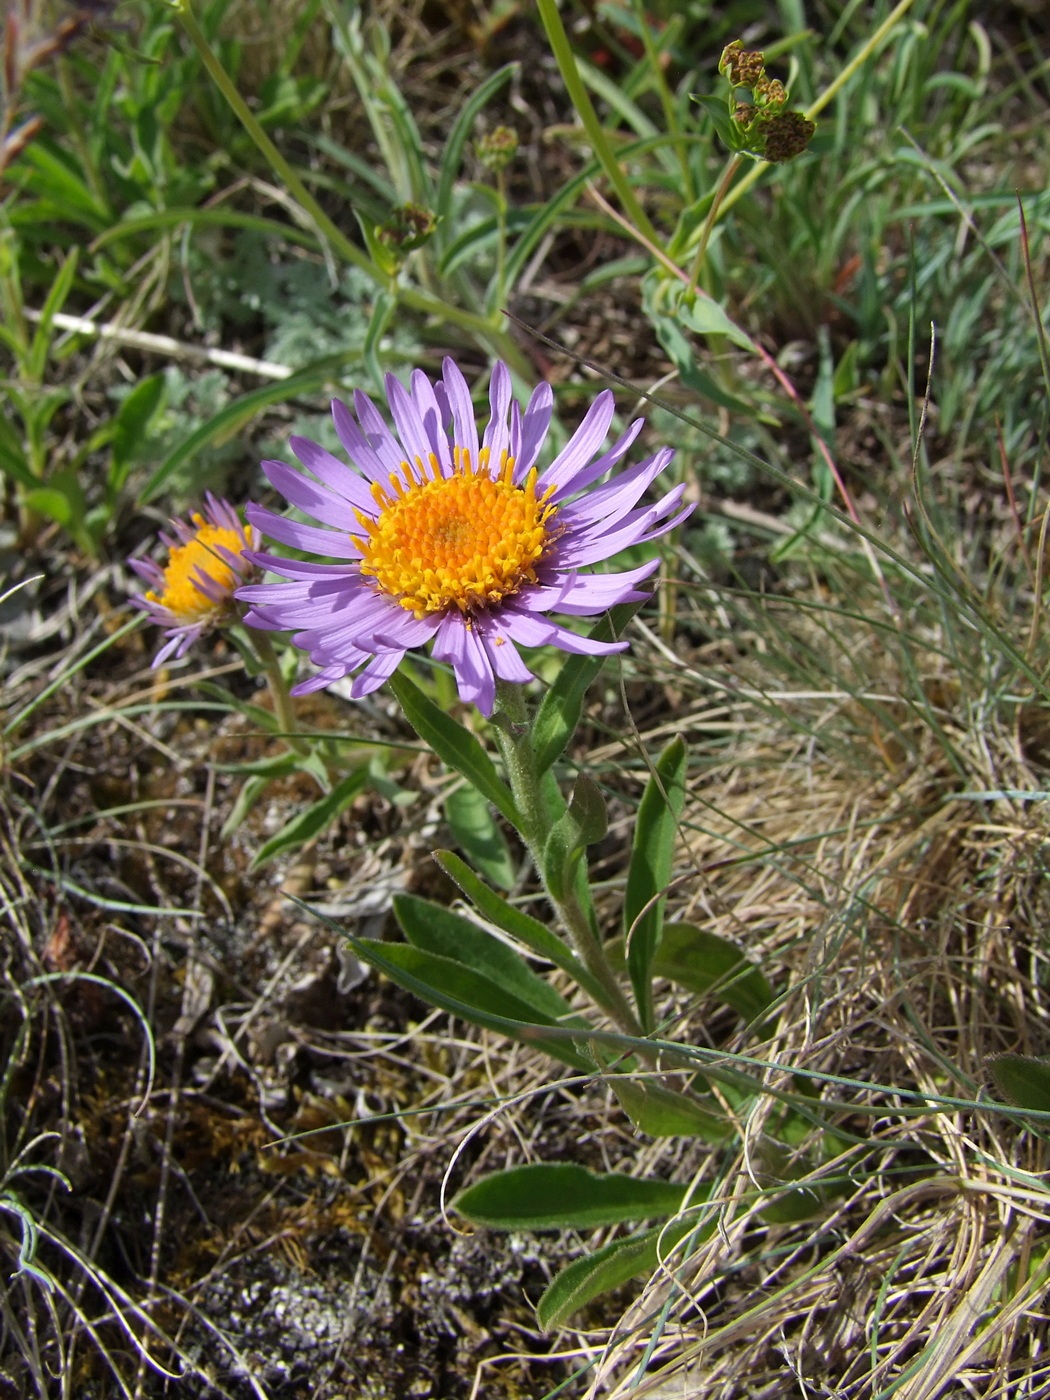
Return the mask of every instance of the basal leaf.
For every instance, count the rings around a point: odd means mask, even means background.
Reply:
[[[493,1173],[459,1193],[452,1203],[470,1221],[498,1229],[583,1229],[676,1213],[684,1201],[689,1187],[655,1179],[637,1178],[619,1173],[597,1173],[572,1163],[535,1163]]]
[[[749,1022],[757,1020],[767,1012],[774,999],[774,993],[763,973],[730,941],[691,924],[677,922],[664,925],[659,946],[654,957],[651,971],[654,976],[665,977],[698,994],[714,996],[735,1010]]]
[[[698,1239],[705,1239],[714,1232],[715,1222],[699,1224],[695,1218],[683,1217],[612,1243],[575,1261],[560,1272],[544,1292],[537,1306],[537,1318],[544,1331],[550,1332],[563,1325],[570,1317],[596,1298],[636,1277],[651,1275],[662,1260],[666,1260],[681,1240],[696,1232]]]

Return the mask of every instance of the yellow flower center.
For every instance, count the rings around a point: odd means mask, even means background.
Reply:
[[[239,534],[231,529],[207,523],[199,514],[193,514],[192,521],[197,528],[194,539],[171,549],[168,563],[164,571],[165,587],[162,595],[150,590],[145,596],[152,602],[160,604],[184,622],[194,622],[216,611],[217,606],[214,600],[201,591],[193,577],[198,572],[208,575],[225,592],[231,595],[242,579],[218,551],[217,546],[223,546],[238,556],[243,552],[244,542]]]
[[[381,510],[375,521],[358,512],[366,536],[354,540],[362,552],[361,573],[375,579],[377,587],[419,618],[455,606],[464,614],[488,607],[517,592],[524,584],[537,581],[535,569],[555,535],[550,526],[558,508],[545,503],[554,488],[537,498],[535,469],[519,485],[513,483],[514,459],[505,455],[495,479],[488,472],[488,449],[481,450],[476,468],[465,449],[455,448],[453,475],[441,477],[437,460],[431,455],[429,465],[402,463],[400,476],[392,475],[387,486],[373,484],[372,493]]]

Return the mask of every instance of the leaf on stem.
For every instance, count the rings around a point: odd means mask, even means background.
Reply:
[[[517,829],[521,830],[522,820],[510,791],[499,777],[494,764],[476,737],[428,698],[408,677],[403,668],[393,674],[388,682],[411,725],[421,737],[447,765],[457,771]]]
[[[641,1022],[647,1033],[654,1027],[651,982],[653,960],[661,937],[665,900],[663,896],[671,877],[673,854],[679,820],[684,803],[687,750],[681,738],[676,736],[658,758],[642,797],[637,816],[623,912],[626,946],[626,959]]]

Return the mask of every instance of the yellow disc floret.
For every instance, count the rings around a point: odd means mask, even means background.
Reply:
[[[206,522],[198,513],[191,517],[196,530],[192,539],[171,549],[168,563],[164,570],[164,593],[149,591],[145,595],[148,600],[167,609],[185,623],[197,621],[216,611],[220,605],[199,587],[194,577],[199,573],[207,575],[222,592],[230,596],[243,580],[218,549],[219,545],[236,555],[243,553],[244,539],[234,530]]]
[[[375,520],[357,513],[366,534],[354,541],[362,551],[361,573],[375,580],[377,587],[419,618],[454,606],[465,614],[492,606],[538,579],[535,569],[553,539],[552,524],[557,508],[545,503],[551,492],[537,498],[535,469],[519,484],[513,482],[514,459],[504,456],[498,476],[489,474],[487,449],[482,449],[476,468],[465,450],[455,449],[453,474],[443,478],[433,457],[428,465],[402,463],[401,476],[392,475],[387,486],[373,485],[373,494],[381,510]]]

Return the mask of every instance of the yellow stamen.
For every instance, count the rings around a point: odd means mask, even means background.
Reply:
[[[366,536],[354,540],[362,552],[361,573],[375,579],[377,587],[419,618],[453,606],[466,614],[498,603],[537,578],[535,569],[556,534],[551,527],[558,508],[545,503],[554,488],[537,498],[535,469],[519,484],[513,484],[514,459],[505,455],[495,479],[488,471],[488,452],[483,448],[475,465],[466,450],[456,447],[453,454],[454,472],[443,478],[433,457],[428,472],[422,462],[402,463],[401,476],[391,476],[386,487],[375,485],[372,491],[381,511],[375,521],[358,514]]]
[[[221,545],[238,556],[243,552],[244,542],[239,533],[231,529],[207,523],[199,514],[193,514],[192,523],[197,527],[194,539],[171,549],[168,563],[164,571],[165,587],[162,594],[149,590],[145,595],[148,600],[166,608],[183,622],[195,622],[218,610],[216,602],[201,591],[193,577],[199,572],[207,575],[225,592],[231,595],[242,579],[216,548]]]

